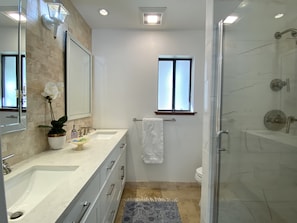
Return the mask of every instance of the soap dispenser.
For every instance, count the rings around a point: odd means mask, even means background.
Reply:
[[[73,128],[71,132],[71,139],[76,138],[78,137],[78,133],[76,129],[75,130],[75,125],[73,125]]]

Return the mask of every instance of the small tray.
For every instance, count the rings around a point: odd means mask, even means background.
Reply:
[[[74,149],[76,150],[83,150],[83,146],[88,140],[88,138],[86,137],[81,137],[72,139],[71,140],[70,142],[73,144],[77,145],[78,146]]]

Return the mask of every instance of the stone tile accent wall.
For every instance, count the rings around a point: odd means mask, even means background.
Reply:
[[[27,19],[26,42],[27,76],[27,130],[14,133],[6,134],[1,137],[2,142],[2,152],[3,156],[13,153],[16,155],[8,162],[11,164],[17,163],[43,151],[48,149],[47,136],[48,129],[37,128],[41,124],[49,124],[51,120],[48,104],[41,94],[46,83],[50,81],[57,82],[64,82],[64,71],[65,31],[67,30],[91,52],[91,46],[92,30],[84,20],[73,5],[70,0],[66,0],[62,1],[70,14],[66,19],[66,23],[58,27],[57,39],[54,39],[53,32],[44,27],[41,20],[41,16],[47,12],[47,4],[42,0],[27,0]],[[56,119],[64,115],[64,94],[59,98],[55,99],[52,103]],[[92,118],[87,118],[74,121],[77,126],[91,126],[92,122]],[[70,132],[74,123],[73,121],[68,121],[65,128],[67,131],[67,138],[70,138]]]

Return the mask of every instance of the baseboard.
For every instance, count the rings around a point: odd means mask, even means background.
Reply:
[[[126,182],[126,185],[125,185],[127,188],[132,187],[143,187],[153,189],[160,189],[165,188],[163,189],[178,188],[200,188],[200,184],[192,182]]]

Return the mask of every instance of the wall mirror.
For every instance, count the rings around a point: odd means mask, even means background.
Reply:
[[[91,53],[68,32],[66,32],[66,48],[65,52],[66,60],[65,58],[66,64],[66,73],[65,71],[66,77],[65,79],[66,97],[65,96],[66,101],[65,112],[68,117],[68,120],[72,120],[91,116],[92,88],[92,57]]]
[[[0,83],[1,88],[0,95],[0,132],[1,134],[23,130],[26,128],[26,109],[27,105],[26,94],[26,10],[27,4],[26,0],[9,0],[9,1],[0,1],[0,54],[1,58],[0,67],[1,74]]]

